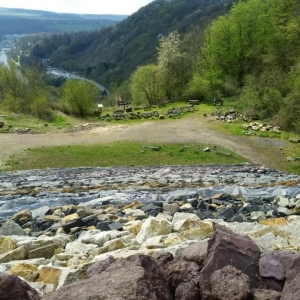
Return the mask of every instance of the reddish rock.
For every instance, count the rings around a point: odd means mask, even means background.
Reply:
[[[283,266],[284,270],[284,274],[285,274],[291,269],[292,265],[297,265],[297,261],[298,263],[299,261],[300,254],[290,251],[276,251],[276,254],[279,258]],[[299,265],[300,267],[300,264]]]
[[[284,268],[279,257],[276,253],[277,252],[271,252],[266,254],[265,254],[260,258],[259,263],[259,272],[261,277],[271,278],[275,278],[275,279],[280,281],[284,279],[285,275],[284,274]]]
[[[110,256],[105,259],[97,262],[92,265],[87,269],[86,273],[86,277],[89,278],[93,276],[101,273],[107,269],[115,260],[113,256]]]
[[[163,272],[169,284],[169,287],[174,294],[176,289],[181,283],[193,281],[197,286],[199,282],[199,276],[200,270],[199,266],[195,263],[193,262],[189,262],[181,260],[174,260],[166,264]]]
[[[208,243],[207,241],[199,241],[198,243],[190,245],[184,250],[182,254],[181,259],[187,261],[194,262],[202,269],[204,261],[207,255],[207,251]]]
[[[257,281],[258,285],[257,286],[258,289],[275,290],[274,291],[282,292],[284,284],[284,281],[277,281],[276,279],[272,278],[259,277]]]
[[[252,292],[252,300],[280,300],[281,296],[281,292],[278,292],[273,290],[257,289]]]
[[[118,300],[116,299],[123,300],[158,300],[171,300],[173,299],[166,280],[156,264],[148,255],[134,255],[120,259],[113,263],[104,271],[100,275],[95,275],[87,279],[64,286],[52,293],[43,297],[42,300],[92,300]]]
[[[300,272],[300,266],[296,266],[292,267],[288,272],[287,270],[286,277],[285,286],[286,286],[293,281],[293,280]]]
[[[152,258],[158,266],[161,271],[162,273],[164,269],[166,264],[174,259],[173,254],[169,252],[156,252],[152,257]]]
[[[248,299],[250,292],[250,281],[248,276],[237,269],[231,265],[227,265],[227,266],[221,269],[216,271],[211,275],[210,279],[212,294],[213,299],[224,300],[244,300]]]
[[[286,284],[282,293],[281,300],[299,300],[300,298],[300,273],[288,284]]]
[[[0,273],[0,299],[3,300],[40,300],[39,293],[38,295],[37,291],[30,286],[24,281],[17,277],[12,275],[8,275],[3,273]]]
[[[208,243],[208,253],[204,262],[204,266],[200,274],[200,283],[202,299],[207,300],[211,299],[211,291],[210,276],[216,271],[223,268],[228,265],[232,265],[243,273],[249,276],[250,282],[250,288],[256,288],[259,268],[258,269],[258,264],[260,256],[260,251],[258,246],[249,237],[235,234],[224,226],[216,224],[213,225],[214,232]]]
[[[198,286],[192,281],[188,282],[184,282],[179,285],[176,289],[175,294],[175,300],[199,300],[200,298],[200,291]]]

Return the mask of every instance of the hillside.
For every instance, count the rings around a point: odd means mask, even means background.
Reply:
[[[69,34],[63,38],[57,36],[47,37],[41,40],[36,40],[27,47],[28,41],[20,44],[22,49],[32,56],[40,58],[49,58],[51,65],[65,69],[79,72],[82,75],[95,80],[112,89],[125,81],[136,68],[138,66],[155,60],[158,38],[162,35],[166,35],[173,30],[177,30],[181,34],[185,33],[193,26],[199,26],[203,28],[207,24],[217,16],[228,11],[234,0],[176,0],[172,1],[160,0],[156,0],[144,7],[115,26],[104,28],[98,31],[85,32]]]
[[[112,26],[116,24],[127,17],[126,15],[85,15],[49,12],[47,11],[4,8],[0,8],[0,36],[12,34],[30,34],[44,32],[66,32],[90,30],[96,30],[108,26]]]

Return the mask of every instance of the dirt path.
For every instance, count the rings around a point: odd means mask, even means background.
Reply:
[[[77,144],[84,145],[106,143],[123,140],[152,143],[156,142],[161,143],[193,143],[198,142],[205,143],[209,143],[227,148],[234,151],[254,163],[262,164],[270,168],[278,169],[282,169],[282,163],[276,158],[280,154],[278,145],[269,143],[262,143],[259,139],[251,137],[239,137],[209,130],[204,122],[200,122],[198,119],[188,118],[166,122],[164,121],[146,122],[141,124],[119,125],[115,125],[107,124],[103,127],[99,127],[88,130],[80,131],[69,133],[26,134],[0,134],[0,166],[3,165],[10,155],[16,155],[29,148],[33,148],[45,146],[72,145]]]

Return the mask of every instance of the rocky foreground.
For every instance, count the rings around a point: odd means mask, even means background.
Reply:
[[[182,300],[205,299],[258,299],[300,299],[300,188],[298,176],[278,172],[254,165],[229,166],[190,166],[102,168],[86,168],[9,172],[0,174],[0,300],[46,300],[73,299],[84,300],[171,299]]]

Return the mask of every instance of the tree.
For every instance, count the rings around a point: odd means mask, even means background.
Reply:
[[[101,91],[92,83],[82,80],[73,79],[69,79],[63,86],[63,93],[62,97],[63,101],[75,115],[84,116],[88,115],[92,111],[94,110],[95,102],[97,97]]]
[[[182,52],[181,48],[180,37],[177,31],[173,31],[167,36],[162,36],[159,42],[158,51],[158,66],[160,74],[162,80],[162,84],[165,95],[168,99],[173,100],[177,98],[182,95],[186,84],[188,80],[188,70],[189,65],[188,60],[186,54]]]
[[[138,68],[131,77],[130,86],[133,102],[138,105],[148,102],[149,105],[153,105],[158,104],[161,99],[163,95],[162,90],[160,84],[160,76],[158,66],[152,64],[144,66]]]

